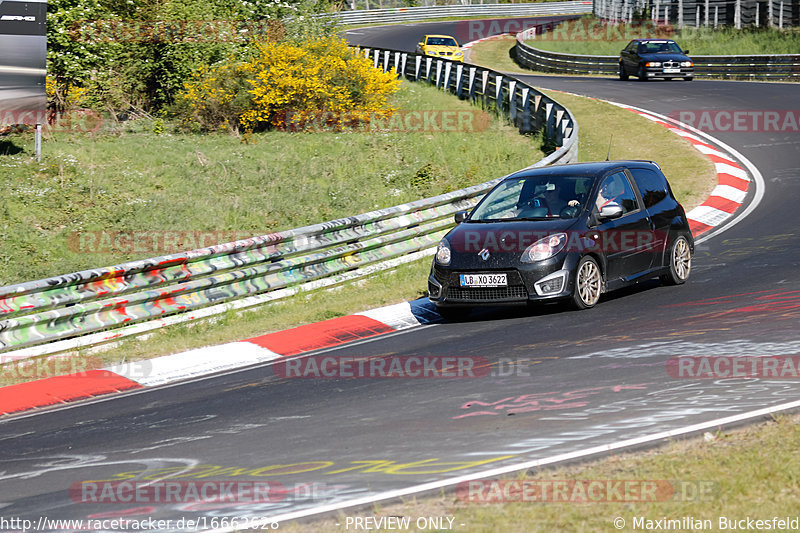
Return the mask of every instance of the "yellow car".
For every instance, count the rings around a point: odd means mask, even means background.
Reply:
[[[417,53],[430,56],[443,58],[455,61],[463,61],[463,53],[458,43],[453,37],[446,35],[424,35],[417,45],[416,50]]]

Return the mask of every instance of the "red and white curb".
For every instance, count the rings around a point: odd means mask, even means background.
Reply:
[[[733,156],[713,146],[693,133],[674,124],[667,122],[664,117],[629,106],[611,102],[612,104],[632,111],[666,128],[690,142],[696,149],[708,157],[716,167],[718,185],[712,190],[710,195],[701,205],[694,208],[687,214],[692,232],[695,236],[699,236],[715,228],[732,217],[737,210],[743,205],[751,184],[751,179],[746,171],[736,160]]]
[[[325,348],[329,348],[348,343],[423,325],[435,316],[430,308],[416,302],[406,302],[260,336],[245,340],[201,348],[148,360],[119,364],[102,369],[43,379],[0,388],[0,413],[9,414],[117,392],[156,386],[228,370],[232,370]]]

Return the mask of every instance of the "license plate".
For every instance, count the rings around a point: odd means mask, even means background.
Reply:
[[[676,73],[680,73],[680,68],[664,68],[663,71],[663,73],[668,74]]]
[[[507,274],[504,273],[500,274],[460,274],[460,285],[463,287],[500,287],[507,286]]]

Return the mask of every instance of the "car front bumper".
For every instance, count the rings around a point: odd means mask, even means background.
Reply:
[[[472,269],[460,269],[456,267],[444,267],[437,264],[434,260],[428,280],[429,299],[439,306],[470,306],[517,305],[535,301],[549,301],[568,297],[573,293],[574,271],[579,259],[578,254],[567,253],[558,255],[551,259],[531,264],[519,264],[512,268]],[[460,274],[506,273],[508,284],[504,287],[462,287],[460,283]]]
[[[646,67],[645,71],[647,78],[693,78],[694,74],[694,67],[681,67],[678,72],[664,72],[664,67]]]

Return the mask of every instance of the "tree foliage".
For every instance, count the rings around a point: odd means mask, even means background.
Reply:
[[[194,0],[50,0],[48,7],[48,66],[54,105],[63,110],[71,89],[80,88],[86,91],[85,103],[93,108],[116,111],[141,110],[150,112],[162,110],[173,104],[185,83],[198,68],[224,61],[230,56],[243,55],[255,39],[301,39],[309,32],[329,34],[334,30],[329,18],[313,18],[314,14],[327,12],[332,5],[330,0],[209,0],[201,2]]]

